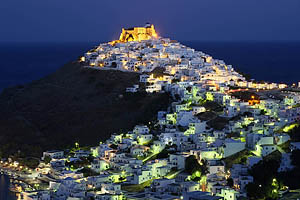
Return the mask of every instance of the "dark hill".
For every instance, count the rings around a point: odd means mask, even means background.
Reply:
[[[0,152],[6,156],[20,150],[21,154],[39,156],[42,150],[58,148],[67,148],[73,146],[76,141],[83,145],[97,145],[99,141],[107,139],[113,133],[132,129],[137,123],[144,123],[152,119],[156,116],[158,110],[165,109],[169,102],[169,98],[167,94],[156,94],[150,95],[142,93],[130,94],[125,94],[125,88],[138,83],[139,78],[139,74],[135,73],[128,73],[117,71],[108,71],[89,69],[81,67],[79,63],[75,62],[65,65],[56,72],[42,79],[23,86],[18,86],[11,88],[5,89],[0,96]]]

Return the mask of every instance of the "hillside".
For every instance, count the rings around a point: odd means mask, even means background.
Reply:
[[[12,154],[16,151],[20,150],[21,154],[28,155],[39,156],[42,150],[74,146],[74,142],[78,142],[82,145],[97,145],[99,141],[106,139],[113,133],[132,129],[134,125],[151,120],[156,116],[158,110],[165,108],[168,104],[169,98],[167,94],[158,94],[150,95],[141,93],[135,94],[125,94],[125,88],[139,82],[139,74],[135,73],[115,71],[106,71],[83,68],[76,61],[65,65],[54,73],[44,78],[25,85],[6,89],[0,94],[0,150],[2,154]]]

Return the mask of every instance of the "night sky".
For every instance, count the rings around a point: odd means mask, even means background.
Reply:
[[[0,6],[0,42],[70,42],[109,41],[118,38],[122,27],[142,26],[147,22],[153,23],[160,35],[183,41],[199,40],[200,41],[216,41],[273,40],[300,40],[300,0],[148,0],[150,1],[142,0],[3,0]]]

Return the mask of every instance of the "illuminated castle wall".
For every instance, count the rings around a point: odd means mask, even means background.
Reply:
[[[154,25],[146,24],[146,26],[144,27],[137,27],[126,29],[123,28],[119,40],[115,41],[113,41],[113,43],[124,42],[137,41],[148,40],[153,38],[157,38],[158,36],[155,30]]]

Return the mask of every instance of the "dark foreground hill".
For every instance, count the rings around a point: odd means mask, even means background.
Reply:
[[[112,133],[129,130],[137,124],[146,122],[154,118],[158,110],[165,109],[169,102],[169,98],[167,94],[160,94],[148,95],[143,93],[131,94],[125,94],[125,88],[137,83],[139,79],[139,74],[135,73],[128,73],[117,71],[106,71],[83,68],[79,63],[75,62],[65,65],[56,72],[42,79],[23,86],[18,86],[11,88],[5,89],[0,96],[0,153],[4,156],[11,155],[18,151],[23,155],[28,155],[39,156],[42,150],[58,148],[67,148],[73,146],[76,141],[83,145],[97,145],[99,141],[107,139]]]

